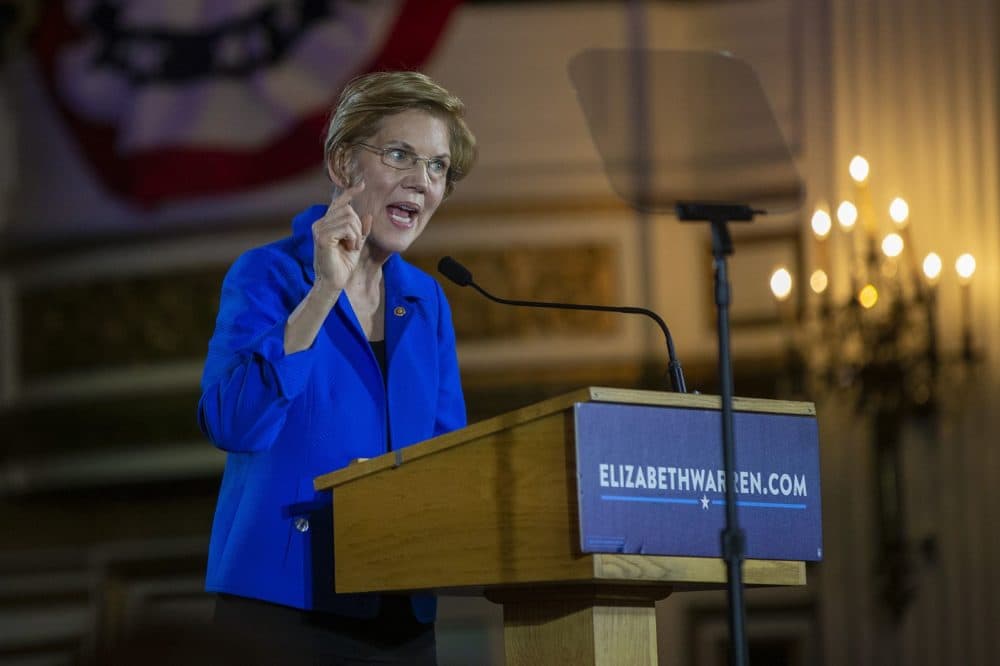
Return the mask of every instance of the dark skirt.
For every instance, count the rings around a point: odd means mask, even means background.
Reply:
[[[219,630],[231,637],[239,637],[255,645],[283,664],[333,665],[364,664],[407,664],[425,666],[437,666],[434,625],[421,623],[414,618],[408,597],[396,595],[383,595],[379,615],[372,619],[356,619],[323,612],[308,611],[230,595],[217,595],[214,622]]]

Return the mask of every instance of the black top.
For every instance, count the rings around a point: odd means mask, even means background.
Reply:
[[[384,338],[383,340],[369,340],[369,343],[381,369],[384,384],[387,384],[387,369],[386,346]],[[388,410],[386,410],[386,450],[387,452],[392,450],[390,433],[388,419]]]
[[[381,369],[384,383],[387,377],[387,364],[385,339],[381,340],[369,340],[369,343]]]

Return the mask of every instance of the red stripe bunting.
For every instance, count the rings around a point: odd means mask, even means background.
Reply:
[[[80,38],[80,31],[68,21],[62,2],[47,3],[35,42],[36,53],[48,88],[55,104],[87,160],[104,186],[118,195],[146,207],[153,207],[180,199],[238,193],[294,177],[322,166],[322,135],[329,109],[302,117],[288,132],[261,147],[246,150],[201,148],[190,146],[166,147],[122,156],[116,152],[116,127],[87,120],[75,113],[60,96],[56,84],[56,61],[60,50]],[[391,69],[418,69],[428,60],[446,27],[448,19],[461,0],[422,1],[405,0],[377,55],[366,65],[351,75]],[[339,91],[330,91],[329,106],[334,103]]]

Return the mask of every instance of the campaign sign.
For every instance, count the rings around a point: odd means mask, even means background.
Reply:
[[[816,561],[822,558],[820,479],[817,422],[812,416],[734,411],[735,472],[729,480],[722,469],[721,414],[718,410],[614,404],[589,402],[575,404],[576,442],[581,548],[584,553],[613,553],[721,557],[721,531],[725,526],[725,491],[728,480],[734,484],[739,524],[745,532],[747,558]]]

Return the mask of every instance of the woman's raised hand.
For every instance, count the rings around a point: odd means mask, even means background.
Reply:
[[[346,189],[333,199],[324,216],[315,222],[312,227],[314,246],[314,267],[317,285],[321,284],[332,293],[341,291],[346,285],[349,278],[357,266],[361,250],[372,227],[372,216],[367,214],[360,218],[350,204],[353,197],[363,191],[365,186],[363,181]]]

